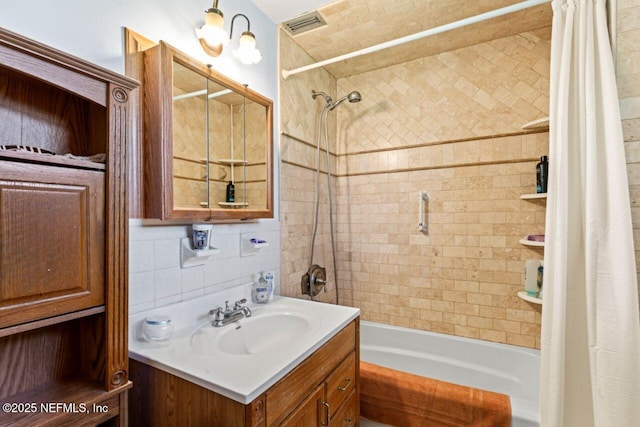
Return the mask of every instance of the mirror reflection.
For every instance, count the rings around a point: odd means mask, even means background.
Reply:
[[[190,209],[202,208],[233,210],[241,209],[262,210],[268,209],[267,156],[269,127],[267,122],[268,114],[267,107],[233,90],[222,83],[206,77],[174,60],[173,67],[173,158],[174,162],[173,177],[174,207]]]
[[[173,177],[174,206],[182,208],[198,208],[203,207],[200,203],[207,200],[207,179],[204,164],[207,154],[207,107],[206,103],[207,83],[207,78],[174,61],[173,76]]]

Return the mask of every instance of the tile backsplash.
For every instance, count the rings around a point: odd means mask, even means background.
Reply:
[[[250,286],[261,271],[273,271],[275,278],[275,293],[279,295],[280,271],[280,225],[278,221],[273,220],[239,224],[214,224],[211,240],[211,246],[219,248],[220,252],[211,256],[202,265],[182,268],[180,248],[182,238],[191,236],[191,225],[154,225],[142,219],[129,219],[129,311],[133,313],[182,301],[236,286]],[[241,239],[245,239],[251,236],[267,241],[268,245],[254,251],[241,251],[242,245]]]

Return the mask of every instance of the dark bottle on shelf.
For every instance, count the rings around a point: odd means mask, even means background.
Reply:
[[[548,171],[548,156],[542,156],[540,162],[536,166],[536,193],[547,193]]]
[[[226,188],[226,202],[235,202],[235,189],[234,185],[232,181],[229,181],[229,183]]]

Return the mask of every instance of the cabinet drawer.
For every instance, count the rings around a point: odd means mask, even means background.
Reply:
[[[335,410],[336,411],[354,389],[355,385],[356,379],[355,352],[351,352],[347,358],[345,358],[332,374],[328,377],[326,382],[327,386],[327,399],[332,415]]]
[[[58,315],[104,304],[104,261],[105,255],[104,172],[15,162],[0,161],[0,328]]]
[[[346,403],[330,418],[329,427],[353,427],[359,425],[359,418],[357,400],[357,395],[355,390],[352,390],[350,395],[348,397]]]

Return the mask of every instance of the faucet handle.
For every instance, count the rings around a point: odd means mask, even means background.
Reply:
[[[247,302],[246,298],[242,298],[244,299],[239,300],[234,303],[234,309],[238,309],[242,306],[241,305],[246,303]]]
[[[224,320],[224,313],[222,307],[218,307],[215,309],[213,309],[208,312],[209,316],[212,320],[219,321]]]

